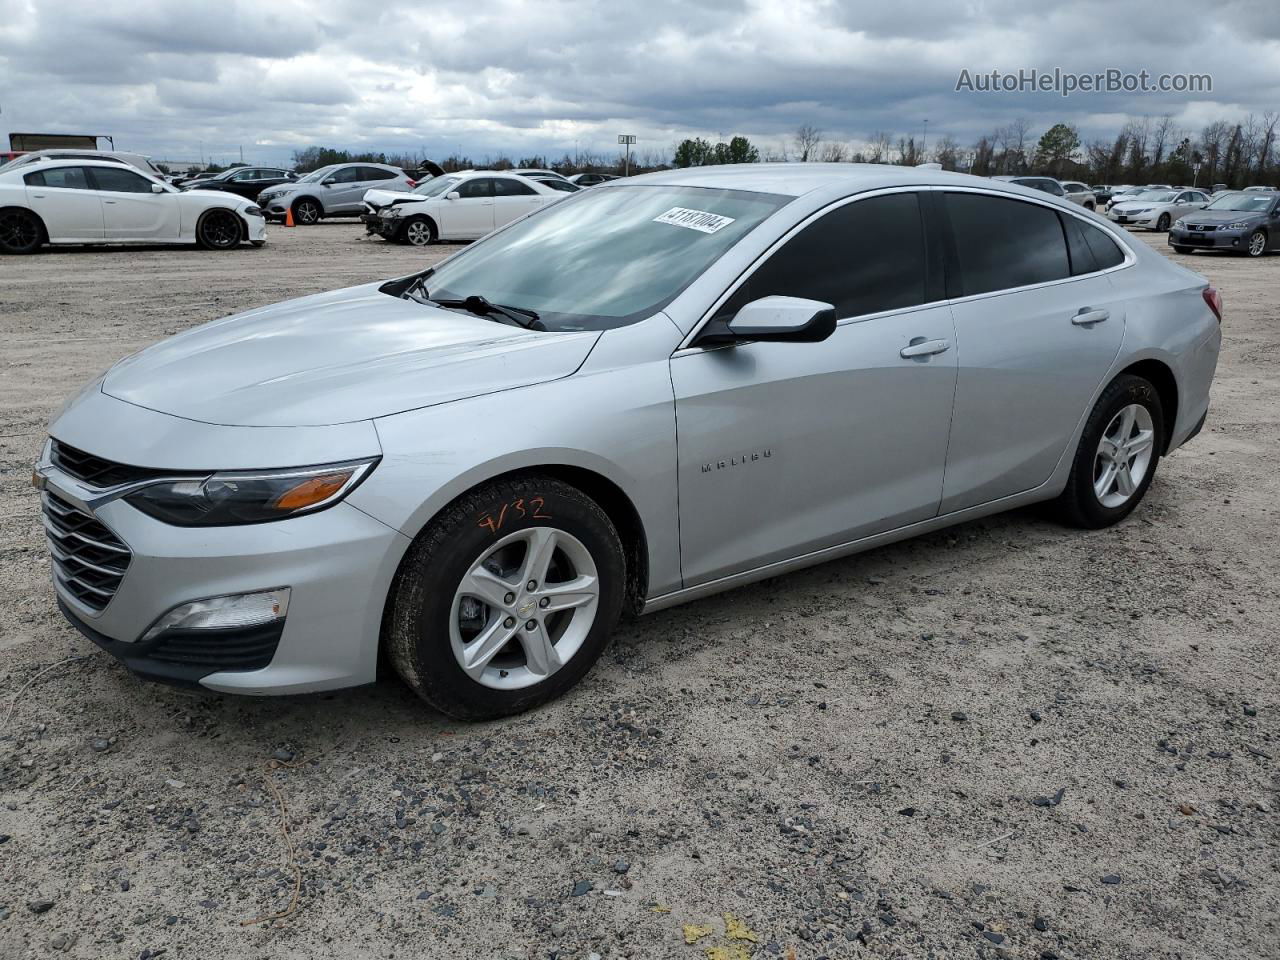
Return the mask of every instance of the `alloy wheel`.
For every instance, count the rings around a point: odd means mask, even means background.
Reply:
[[[308,200],[300,201],[295,210],[295,218],[300,224],[307,225],[315,224],[320,219],[320,209],[316,203]]]
[[[39,229],[34,219],[29,215],[20,211],[11,211],[0,217],[0,245],[9,250],[26,250],[34,245],[38,241],[39,235]]]
[[[211,248],[224,249],[235,246],[239,243],[240,237],[239,225],[231,214],[224,212],[214,212],[207,215],[201,223],[201,239]]]
[[[492,544],[472,563],[456,590],[451,607],[449,625],[451,647],[458,664],[469,677],[487,687],[510,690],[536,685],[566,665],[586,640],[596,616],[600,598],[600,585],[596,565],[588,549],[573,535],[554,527],[540,526],[518,531]]]
[[[425,220],[415,220],[406,225],[405,232],[405,238],[411,245],[426,245],[430,243],[432,238],[430,225]]]
[[[1102,434],[1095,456],[1093,475],[1094,491],[1100,503],[1105,507],[1114,509],[1123,506],[1141,486],[1151,465],[1155,440],[1153,420],[1150,411],[1142,404],[1129,404],[1119,410]]]
[[[1249,254],[1252,256],[1260,256],[1264,253],[1266,245],[1266,237],[1261,231],[1257,231],[1250,237],[1249,244]]]

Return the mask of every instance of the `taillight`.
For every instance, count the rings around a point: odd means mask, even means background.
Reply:
[[[418,182],[411,178],[406,178],[408,185],[411,189],[416,187]]]
[[[1202,291],[1202,295],[1205,302],[1214,314],[1220,324],[1223,318],[1223,300],[1219,291],[1214,286],[1209,286]]]

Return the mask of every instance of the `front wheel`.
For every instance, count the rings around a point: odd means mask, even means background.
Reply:
[[[318,202],[310,198],[304,198],[295,202],[292,208],[293,218],[296,225],[303,226],[313,225],[319,222],[323,212]]]
[[[1163,411],[1158,393],[1149,381],[1133,375],[1121,375],[1106,388],[1094,407],[1080,439],[1066,487],[1056,502],[1057,512],[1063,521],[1074,526],[1094,529],[1113,525],[1128,516],[1143,498],[1152,481],[1159,461],[1164,434]]]
[[[610,519],[596,503],[576,488],[548,476],[531,475],[487,484],[453,503],[420,534],[404,558],[390,599],[385,641],[391,662],[410,687],[432,706],[458,719],[487,719],[515,714],[548,701],[573,687],[599,658],[620,615],[625,595],[626,565],[621,541]]]
[[[241,226],[238,217],[232,212],[225,210],[211,210],[202,217],[197,227],[197,239],[200,245],[211,250],[225,250],[235,248],[241,240]]]
[[[1267,242],[1267,236],[1265,232],[1259,229],[1254,231],[1249,238],[1246,250],[1248,257],[1262,257],[1266,250]]]
[[[1160,232],[1167,232],[1170,227],[1170,216],[1167,214],[1161,214],[1157,220],[1155,229]]]
[[[435,230],[430,220],[425,217],[411,217],[400,230],[400,238],[411,245],[424,246],[433,243],[435,239]]]
[[[31,212],[20,209],[10,209],[0,212],[0,253],[9,254],[23,254],[34,253],[41,245],[43,238],[42,227],[38,218]]]

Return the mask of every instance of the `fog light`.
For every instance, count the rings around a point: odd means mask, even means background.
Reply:
[[[149,640],[163,632],[171,630],[219,630],[262,626],[285,618],[290,598],[290,588],[286,587],[262,592],[218,597],[181,604],[163,615],[143,636],[141,642]]]

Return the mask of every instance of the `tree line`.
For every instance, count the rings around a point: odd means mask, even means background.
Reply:
[[[1039,174],[1096,184],[1163,182],[1207,186],[1222,182],[1234,190],[1250,185],[1280,186],[1280,113],[1268,113],[1239,122],[1215,121],[1194,132],[1180,128],[1171,116],[1130,120],[1112,137],[1083,142],[1077,128],[1067,123],[1054,123],[1037,136],[1029,120],[1018,119],[982,135],[966,147],[946,133],[927,143],[923,137],[878,129],[858,144],[827,138],[814,125],[801,125],[791,136],[767,145],[758,145],[741,135],[715,142],[699,137],[683,139],[667,150],[644,148],[631,152],[630,173],[716,164],[801,161],[882,163],[911,166],[933,161],[944,168],[982,176]],[[446,170],[545,168],[567,175],[585,172],[624,173],[624,155],[580,150],[557,157],[541,154],[519,157],[503,154],[474,157],[456,152],[444,158],[380,152],[360,152],[313,146],[293,152],[294,168],[302,174],[336,162],[377,162],[417,171],[430,158]]]

